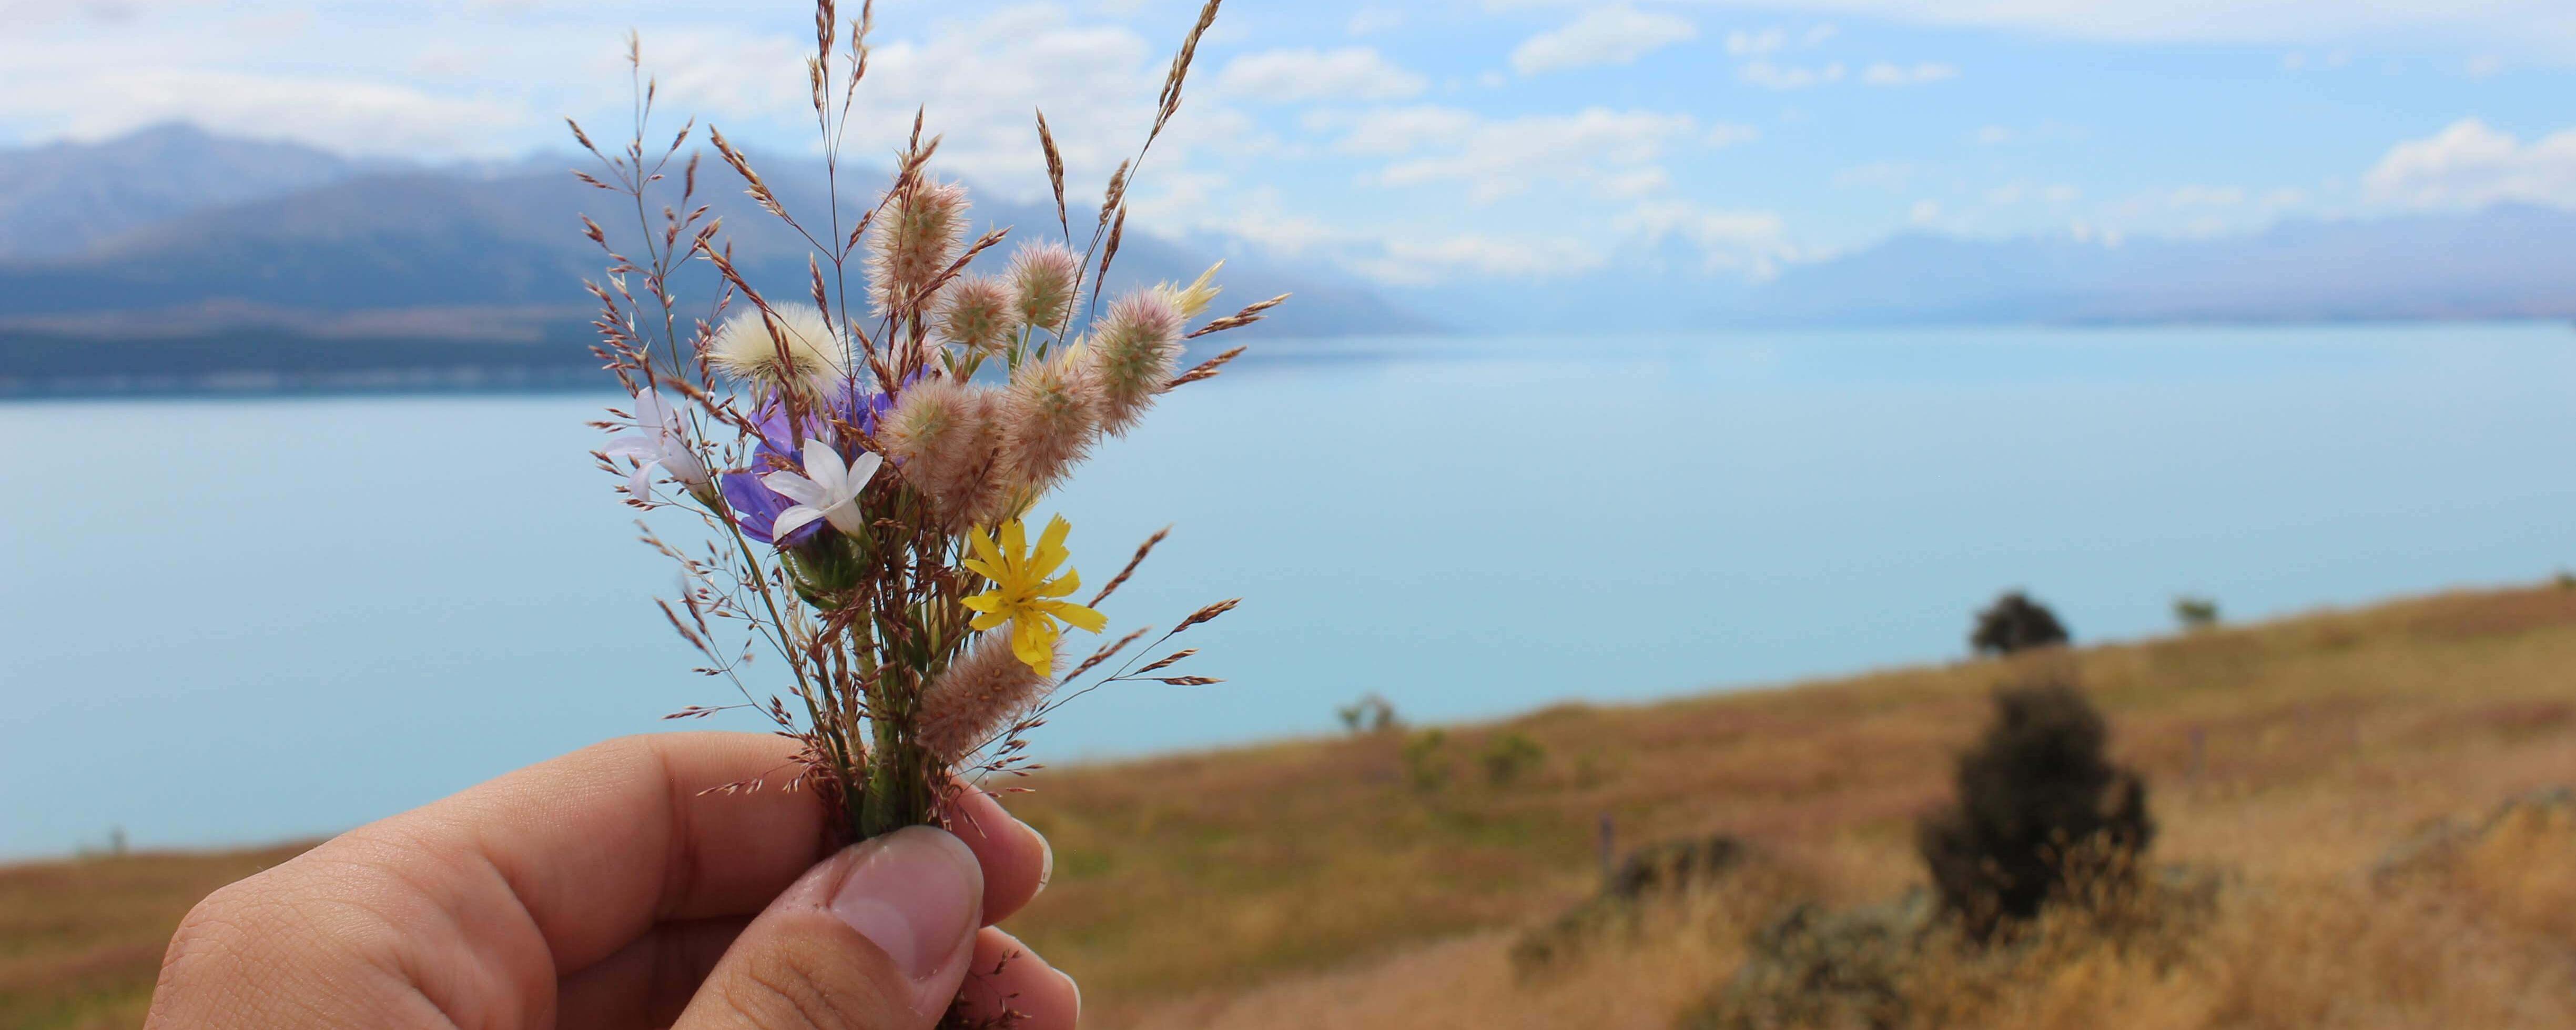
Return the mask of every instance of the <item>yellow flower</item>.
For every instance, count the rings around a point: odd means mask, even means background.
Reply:
[[[1051,519],[1032,553],[1028,550],[1023,522],[1015,519],[1001,527],[1000,547],[981,527],[970,533],[969,543],[974,555],[961,564],[992,582],[989,589],[964,601],[966,607],[979,613],[969,624],[976,631],[989,631],[1009,622],[1013,654],[1040,676],[1049,676],[1059,633],[1058,621],[1095,633],[1105,628],[1107,620],[1099,611],[1060,599],[1080,588],[1079,573],[1067,568],[1061,577],[1049,578],[1069,557],[1063,543],[1070,526],[1060,515]]]

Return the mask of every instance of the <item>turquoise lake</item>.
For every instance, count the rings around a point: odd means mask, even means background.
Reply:
[[[2005,588],[2027,587],[2087,642],[2167,632],[2176,594],[2211,595],[2233,620],[2449,587],[2537,581],[2576,563],[2576,333],[2561,323],[2384,327],[1867,331],[1603,339],[1275,341],[1231,375],[1184,389],[1056,499],[1086,579],[1104,580],[1155,527],[1176,527],[1153,561],[1107,607],[1117,626],[1163,624],[1211,599],[1245,597],[1238,612],[1190,634],[1213,688],[1123,687],[1090,695],[1038,732],[1040,759],[1056,762],[1338,731],[1333,707],[1374,690],[1416,722],[1505,715],[1562,700],[1625,701],[1961,657],[1971,612]],[[331,833],[601,738],[673,728],[658,717],[688,704],[733,701],[663,624],[650,599],[674,583],[587,457],[604,394],[37,401],[0,404],[0,641],[0,857],[70,853],[122,831],[138,846],[210,846]],[[738,712],[712,726],[761,729]]]

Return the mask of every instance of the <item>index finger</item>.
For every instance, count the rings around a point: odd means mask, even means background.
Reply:
[[[543,937],[559,972],[582,969],[617,952],[661,922],[750,914],[759,911],[829,851],[822,804],[801,783],[795,743],[775,735],[705,732],[645,735],[612,741],[523,769],[358,832],[410,837],[448,856],[479,859],[493,869]],[[986,869],[988,923],[1014,911],[1037,893],[1051,864],[1044,841],[978,790],[961,790],[956,831]]]
[[[795,780],[802,771],[793,741],[762,734],[698,732],[623,737],[510,773],[422,808],[350,832],[355,841],[390,840],[444,863],[488,864],[543,936],[558,971],[577,970],[607,956],[663,920],[755,913],[826,853],[823,806]],[[451,908],[478,908],[492,899],[460,896]]]

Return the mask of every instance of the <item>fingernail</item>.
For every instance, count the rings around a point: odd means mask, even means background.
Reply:
[[[833,914],[883,950],[923,994],[945,993],[936,982],[945,973],[960,970],[971,956],[972,932],[979,924],[983,888],[981,868],[972,851],[953,835],[934,827],[914,826],[858,844],[852,867],[828,906]],[[916,1010],[945,1009],[947,997],[916,997]]]
[[[1055,861],[1051,845],[1044,835],[1031,828],[1030,832],[1040,843],[1042,851],[1042,867],[1037,889],[1042,893],[1051,881]]]

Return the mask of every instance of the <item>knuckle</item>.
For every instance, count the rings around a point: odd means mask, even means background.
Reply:
[[[847,961],[837,962],[810,949],[793,946],[768,948],[739,956],[732,976],[724,978],[718,1000],[744,1026],[772,1030],[873,1030],[889,1025],[876,1016],[886,1010],[864,979],[850,973]]]
[[[261,932],[261,927],[276,922],[275,908],[266,903],[264,886],[255,878],[223,886],[198,902],[184,917],[165,956],[164,967],[246,957],[245,953],[255,949],[268,935]]]
[[[263,979],[243,973],[277,966],[283,914],[269,901],[267,887],[255,878],[222,887],[197,903],[182,920],[166,951],[156,982],[152,1016],[198,1026],[222,1013],[238,1013],[254,1004]],[[176,1025],[156,1020],[153,1026]]]

